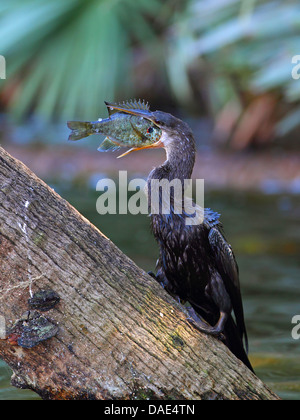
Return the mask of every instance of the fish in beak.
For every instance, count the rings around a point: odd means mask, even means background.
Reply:
[[[122,113],[134,115],[145,119],[149,121],[159,127],[153,114],[150,110],[148,104],[143,101],[139,101],[129,102],[121,104],[117,104],[111,103],[105,101],[106,107],[107,105],[108,112],[110,116],[116,113]],[[158,141],[152,144],[138,147],[134,147],[130,149],[118,157],[119,158],[123,157],[135,151],[146,149],[155,148],[160,148],[164,147],[163,142],[159,139]]]
[[[105,102],[108,110],[109,117],[104,119],[98,119],[98,121],[68,121],[67,124],[71,131],[69,136],[69,140],[76,141],[94,134],[104,134],[106,137],[97,150],[102,152],[113,151],[117,150],[121,147],[127,147],[132,148],[118,157],[125,156],[134,151],[149,148],[156,148],[163,147],[163,143],[161,142],[162,130],[156,120],[153,112],[150,111],[148,104],[143,101],[137,101],[135,100],[120,104]]]

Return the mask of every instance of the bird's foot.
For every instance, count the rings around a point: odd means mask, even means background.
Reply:
[[[192,307],[188,307],[187,310],[189,314],[187,321],[191,323],[194,327],[200,331],[209,335],[212,335],[223,341],[224,339],[225,341],[225,336],[223,335],[224,325],[227,315],[221,313],[220,319],[219,320],[215,326],[212,326],[208,323],[198,314],[196,312]]]
[[[156,281],[157,279],[157,278],[156,274],[151,271],[148,271],[147,274],[154,278]]]
[[[163,282],[161,281],[160,280],[160,279],[156,274],[151,271],[149,271],[148,274],[149,275],[153,278],[164,288],[165,288],[165,286]]]
[[[168,287],[169,282],[168,281],[164,276],[160,275],[159,271],[157,274],[156,274],[151,271],[149,271],[148,274],[156,280],[163,288],[168,290],[169,294],[170,293]]]
[[[148,274],[149,275],[155,279],[173,298],[179,303],[183,305],[185,304],[185,301],[180,299],[180,297],[169,290],[168,285],[169,284],[166,278],[158,275],[156,275],[151,271],[149,271]]]

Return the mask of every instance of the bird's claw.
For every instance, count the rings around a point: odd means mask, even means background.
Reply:
[[[205,321],[200,315],[198,315],[192,307],[187,308],[187,309],[190,316],[187,319],[188,322],[192,324],[195,328],[202,332],[206,334],[211,335],[223,341],[225,340],[225,337],[223,333],[223,329],[217,322],[216,326],[212,326]]]

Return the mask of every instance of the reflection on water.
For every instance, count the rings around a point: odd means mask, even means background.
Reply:
[[[300,249],[300,195],[265,195],[241,192],[207,192],[205,205],[214,209],[221,213],[226,235],[234,248],[240,269],[241,281],[250,346],[250,358],[258,376],[284,399],[300,399],[300,340],[294,340],[291,335],[292,326],[291,319],[296,314],[300,314],[300,263],[299,259]],[[100,216],[96,213],[95,206],[97,195],[90,191],[73,191],[57,188],[58,192],[70,202],[139,265],[147,271],[154,270],[157,253],[157,247],[149,228],[149,220],[146,216],[114,215]],[[0,362],[0,399],[15,399],[36,398],[35,394],[28,391],[18,390],[8,386],[10,370]]]

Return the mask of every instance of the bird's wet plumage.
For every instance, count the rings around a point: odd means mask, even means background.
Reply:
[[[154,214],[151,219],[151,227],[160,247],[160,253],[157,265],[157,280],[175,297],[179,297],[182,302],[188,302],[197,313],[212,326],[216,325],[219,319],[221,309],[228,310],[228,318],[222,332],[224,342],[235,355],[251,368],[244,346],[243,339],[247,350],[247,338],[242,303],[238,281],[238,269],[231,249],[223,235],[218,213],[213,220],[212,213],[205,213],[204,222],[200,225],[187,228],[183,218],[174,214],[171,220]],[[214,297],[218,292],[218,281],[222,283],[226,292],[221,288],[220,296]],[[231,315],[232,308],[235,316],[235,322]],[[213,291],[214,286],[217,290]]]
[[[202,223],[198,225],[187,226],[185,218],[182,214],[151,214],[151,227],[160,249],[160,253],[157,265],[157,279],[170,294],[184,302],[188,302],[199,317],[204,319],[213,328],[206,328],[203,324],[199,329],[215,335],[222,335],[222,339],[229,349],[252,370],[246,351],[248,344],[239,282],[238,269],[232,249],[226,240],[223,233],[219,214],[209,209],[204,209],[204,218]],[[165,163],[151,172],[148,178],[148,191],[151,187],[151,179],[190,179],[194,162],[195,150],[191,132],[184,125],[178,135],[173,135],[173,140],[165,141],[168,158]],[[225,326],[221,323],[222,331],[214,331],[213,326],[218,324],[221,311],[226,314]],[[199,326],[199,319],[192,320],[195,326]],[[233,309],[235,321],[231,314]],[[186,141],[183,148],[182,141]]]
[[[177,214],[171,210],[169,214],[151,214],[151,228],[159,247],[159,255],[156,278],[170,294],[191,305],[190,321],[200,330],[220,337],[231,351],[252,370],[245,348],[247,349],[247,338],[239,280],[238,267],[232,250],[224,236],[219,219],[220,215],[209,209],[201,209],[203,218],[200,224],[192,225],[186,225],[186,214]],[[166,161],[149,174],[147,182],[148,202],[151,209],[151,184],[153,180],[171,180],[180,179],[184,191],[184,180],[191,178],[195,160],[195,144],[193,135],[188,125],[170,114],[159,111],[151,112],[145,104],[139,101],[122,104],[107,104],[113,115],[124,115],[130,118],[134,116],[141,117],[161,130],[159,141],[155,141],[145,147],[164,147],[167,155]],[[130,144],[127,140],[126,145],[132,147],[136,150],[146,148],[141,145]],[[129,134],[124,132],[121,137],[125,138]],[[175,209],[173,201],[171,208]]]

